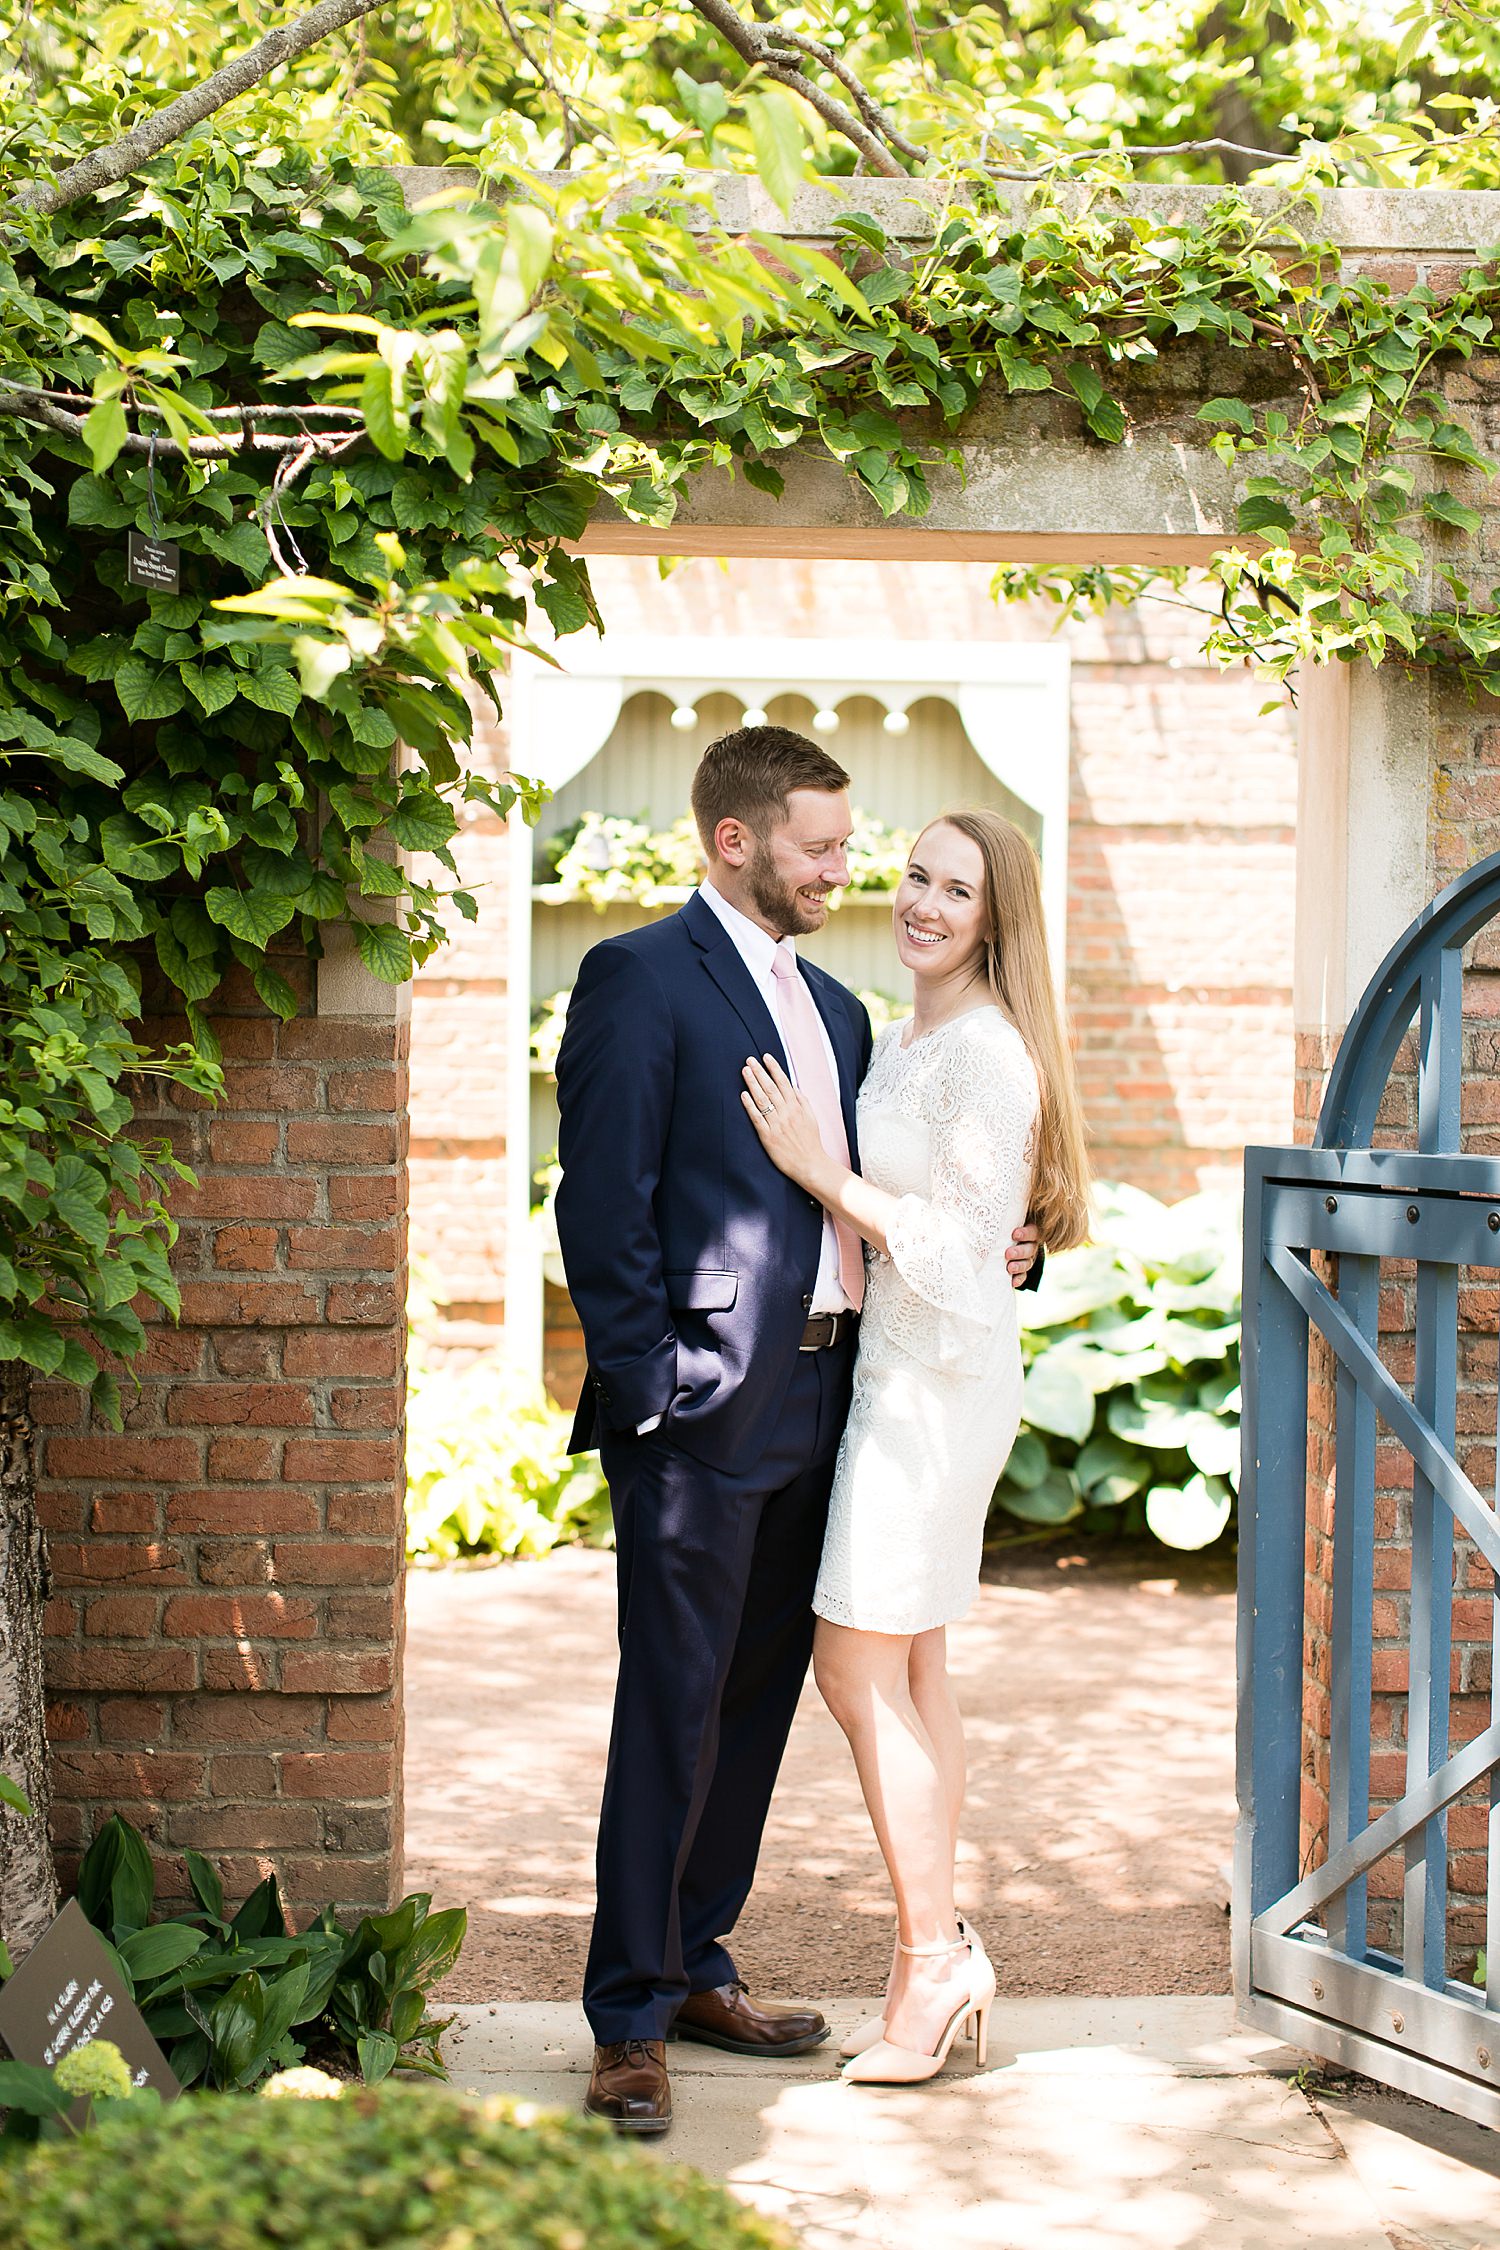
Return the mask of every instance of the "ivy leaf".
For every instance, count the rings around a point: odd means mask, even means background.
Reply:
[[[200,534],[205,545],[216,557],[241,569],[246,575],[258,580],[263,577],[270,560],[269,547],[259,526],[245,521],[232,526],[226,531],[205,527]]]
[[[261,948],[290,921],[297,908],[297,900],[257,889],[241,892],[223,885],[211,887],[205,894],[204,904],[211,918],[233,936]]]
[[[72,650],[67,659],[67,669],[92,683],[110,679],[128,652],[129,644],[122,635],[98,635]]]
[[[1108,393],[1102,379],[1094,369],[1084,366],[1068,369],[1068,380],[1081,405],[1087,425],[1093,434],[1109,444],[1119,443],[1125,435],[1126,426],[1123,412],[1118,403]]]
[[[412,851],[435,851],[448,842],[458,830],[457,819],[446,802],[434,795],[405,798],[392,815],[389,824],[390,830],[400,848]]]
[[[313,875],[306,889],[299,894],[296,903],[299,910],[319,920],[333,919],[343,914],[346,901],[345,887],[333,876],[326,871],[318,870]]]
[[[291,1021],[298,1012],[297,996],[288,981],[278,972],[266,964],[255,968],[252,973],[255,989],[263,1004],[285,1022]]]
[[[1196,410],[1196,418],[1213,421],[1228,421],[1246,435],[1254,434],[1254,412],[1244,399],[1220,396],[1207,401]]]
[[[1320,411],[1320,417],[1324,422],[1351,424],[1367,420],[1373,405],[1373,395],[1369,384],[1359,383],[1349,387],[1324,404]]]
[[[878,308],[896,301],[904,295],[911,286],[911,275],[905,268],[893,265],[885,265],[876,269],[858,282],[857,287],[867,306]]]
[[[133,523],[135,510],[115,489],[93,474],[78,477],[70,490],[68,500],[68,522],[75,526],[117,529]]]
[[[301,700],[300,688],[290,672],[283,667],[274,665],[239,676],[240,695],[260,708],[290,716],[295,712]]]
[[[179,674],[193,699],[205,716],[212,716],[232,702],[240,691],[244,676],[228,665],[205,666],[194,663],[183,663],[178,666]]]
[[[107,1370],[98,1370],[89,1384],[92,1414],[113,1432],[123,1431],[123,1414],[119,1385],[115,1376]]]
[[[753,459],[746,459],[740,464],[742,473],[747,483],[780,499],[785,489],[785,479],[782,472],[769,463]]]
[[[377,359],[371,365],[362,384],[359,402],[369,437],[383,456],[392,461],[403,459],[410,430],[410,418],[404,395],[404,382],[399,382],[389,363]]]
[[[84,419],[83,434],[96,475],[101,473],[111,465],[124,446],[129,431],[124,407],[118,398],[98,402]]]
[[[186,697],[182,682],[175,671],[159,667],[133,654],[119,668],[114,677],[114,688],[127,717],[136,723],[169,717],[184,708]]]
[[[1479,531],[1483,520],[1479,511],[1457,499],[1451,492],[1444,489],[1430,495],[1424,500],[1423,513],[1432,520],[1454,527],[1472,535]]]
[[[535,597],[558,636],[582,630],[591,621],[588,603],[576,587],[553,580],[543,580],[535,586]]]
[[[412,976],[413,966],[409,940],[403,932],[390,922],[370,923],[356,920],[353,925],[356,945],[365,967],[380,981],[395,984],[403,983]]]
[[[577,539],[586,527],[593,497],[581,483],[558,481],[528,495],[526,501],[527,518],[533,528],[549,536],[565,539]]]
[[[699,83],[678,67],[671,74],[684,110],[701,134],[710,135],[729,113],[729,101],[721,85],[716,82]]]
[[[1292,531],[1292,517],[1286,501],[1266,496],[1247,498],[1239,505],[1237,527],[1240,532],[1249,534],[1271,532],[1287,535]]]

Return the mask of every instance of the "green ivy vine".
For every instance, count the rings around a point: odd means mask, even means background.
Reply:
[[[139,1293],[172,1307],[170,1189],[181,1172],[163,1145],[128,1138],[130,1078],[149,1069],[208,1094],[218,1085],[211,1006],[232,972],[283,1018],[297,1005],[285,957],[320,950],[340,927],[374,976],[402,980],[476,904],[457,883],[451,845],[466,804],[507,814],[528,785],[487,781],[470,760],[473,698],[493,694],[536,608],[563,634],[598,623],[585,565],[568,551],[604,495],[633,520],[668,526],[686,481],[715,465],[779,494],[785,453],[814,446],[838,460],[887,517],[925,514],[936,469],[960,469],[964,422],[986,387],[1060,396],[1099,446],[1124,440],[1138,366],[1207,341],[1243,356],[1244,384],[1198,408],[1243,495],[1238,532],[1212,567],[1223,597],[1207,646],[1225,661],[1251,656],[1279,684],[1301,658],[1442,664],[1477,689],[1500,685],[1500,608],[1476,577],[1477,492],[1492,468],[1442,391],[1445,369],[1493,345],[1500,293],[1493,261],[1482,260],[1451,295],[1388,292],[1317,243],[1228,190],[1197,220],[1148,217],[1099,196],[1014,210],[976,180],[913,260],[851,202],[826,249],[718,229],[706,202],[669,183],[608,204],[602,178],[506,175],[498,203],[462,185],[413,214],[391,174],[203,131],[116,188],[47,219],[11,207],[0,235],[0,935],[0,1354],[96,1386],[101,1412],[118,1412],[100,1357],[140,1349]],[[1078,602],[1136,589],[1130,574],[1007,572],[1000,588]],[[176,589],[141,589],[126,571],[130,533],[178,548]],[[149,1050],[138,1019],[164,992],[182,1013],[182,1040]]]

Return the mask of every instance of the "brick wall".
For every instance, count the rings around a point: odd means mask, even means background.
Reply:
[[[103,1818],[120,1809],[161,1854],[163,1890],[181,1893],[180,1848],[206,1851],[238,1894],[274,1867],[296,1904],[384,1905],[400,1867],[400,1661],[403,1561],[401,1461],[404,1382],[406,1025],[390,1019],[307,1015],[283,1027],[235,984],[218,1018],[229,1096],[213,1115],[192,1095],[139,1093],[144,1129],[166,1134],[201,1183],[173,1198],[182,1231],[174,1262],[184,1298],[180,1326],[158,1318],[122,1436],[91,1427],[86,1404],[72,1387],[40,1383],[34,1391],[43,1517],[49,1529],[54,1589],[47,1616],[57,1842],[64,1879]],[[310,1007],[312,964],[283,962]],[[149,1025],[147,1037],[181,1037],[170,1022]]]

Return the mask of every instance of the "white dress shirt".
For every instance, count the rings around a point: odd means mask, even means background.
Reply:
[[[796,962],[795,946],[790,938],[777,939],[733,905],[705,879],[697,895],[713,911],[731,937],[781,1036],[794,1084],[795,1078],[777,998],[777,983],[773,963],[778,950]],[[814,1315],[852,1310],[839,1278],[839,1251],[837,1233],[831,1216],[825,1212],[818,1268],[809,1311]],[[838,1064],[821,1012],[814,1000],[813,1011],[835,1089],[840,1087]]]

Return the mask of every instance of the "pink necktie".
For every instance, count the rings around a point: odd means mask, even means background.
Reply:
[[[782,1029],[796,1084],[812,1105],[825,1151],[843,1165],[849,1164],[849,1149],[837,1085],[824,1047],[816,1006],[800,973],[791,946],[778,945],[772,960]],[[851,1225],[835,1217],[840,1284],[854,1311],[861,1308],[864,1291],[863,1240]]]

